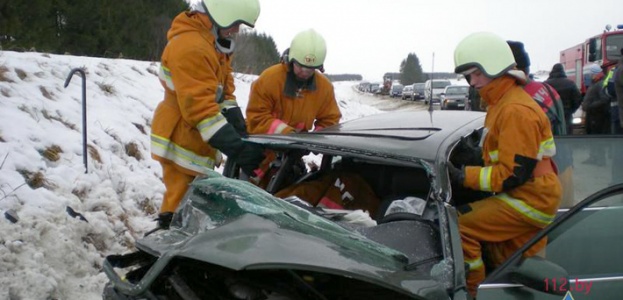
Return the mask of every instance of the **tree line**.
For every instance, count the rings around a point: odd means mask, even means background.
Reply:
[[[188,4],[182,0],[103,0],[91,1],[69,0],[30,0],[26,1],[0,0],[0,45],[4,50],[31,51],[99,57],[121,57],[144,60],[157,60],[166,42],[166,33],[174,16],[187,8]]]
[[[132,59],[148,61],[159,61],[163,50],[167,42],[167,33],[174,18],[181,12],[189,8],[185,0],[99,0],[95,1],[73,0],[0,0],[0,50],[22,51],[31,51],[82,56]],[[267,67],[279,61],[279,53],[272,37],[252,31],[243,31],[236,39],[237,44],[233,62],[234,71],[252,74],[259,74]]]

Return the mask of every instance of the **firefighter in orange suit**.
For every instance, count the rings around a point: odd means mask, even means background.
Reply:
[[[340,111],[335,98],[333,85],[325,76],[321,74],[326,55],[326,44],[324,38],[313,29],[308,29],[297,34],[292,41],[289,49],[285,51],[281,62],[268,68],[253,82],[246,111],[248,129],[250,134],[285,134],[293,132],[304,132],[321,129],[338,123],[341,117]],[[275,158],[274,154],[269,153],[261,166],[259,174],[262,179],[260,186],[265,185],[268,176],[264,176],[270,164]]]
[[[201,0],[195,10],[181,13],[174,19],[167,35],[168,42],[162,54],[159,77],[164,88],[164,99],[157,107],[154,113],[151,136],[151,156],[163,166],[163,179],[166,189],[158,220],[159,227],[167,228],[173,213],[187,190],[190,182],[198,175],[205,174],[220,163],[220,152],[237,161],[245,173],[252,173],[264,157],[262,148],[252,144],[244,143],[241,137],[247,136],[244,118],[234,96],[234,81],[232,76],[231,55],[235,44],[232,36],[238,32],[241,24],[253,27],[260,13],[259,0]]]
[[[467,289],[475,297],[478,284],[486,277],[481,245],[485,245],[488,262],[495,268],[543,228],[552,222],[561,200],[561,187],[552,158],[556,151],[549,120],[536,102],[523,90],[522,85],[526,81],[525,74],[516,68],[512,51],[504,39],[492,33],[480,32],[469,35],[457,45],[454,55],[456,73],[470,76],[470,85],[474,86],[488,106],[483,136],[481,140],[484,166],[463,166],[459,168],[448,163],[451,182],[476,190],[495,192],[493,196],[457,208],[459,215],[459,225],[465,262],[470,266],[467,276]],[[532,257],[545,246],[546,240],[542,240],[525,254]]]

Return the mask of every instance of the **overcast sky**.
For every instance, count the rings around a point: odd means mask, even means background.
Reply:
[[[261,0],[261,13],[255,29],[273,37],[280,52],[287,48],[295,34],[307,28],[314,28],[324,36],[327,41],[328,52],[325,68],[328,74],[354,73],[363,75],[366,80],[381,80],[384,72],[398,72],[401,61],[410,53],[416,53],[425,72],[431,72],[434,52],[434,71],[453,72],[453,50],[462,38],[476,31],[491,31],[505,38],[524,42],[532,61],[532,70],[550,70],[552,65],[558,62],[560,51],[580,43],[589,37],[602,32],[607,24],[611,24],[615,29],[617,24],[623,24],[623,6],[620,0],[527,0],[521,1],[499,0],[265,0]]]

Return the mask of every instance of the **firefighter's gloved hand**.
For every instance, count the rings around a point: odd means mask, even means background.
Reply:
[[[244,143],[244,146],[235,160],[244,173],[251,178],[256,177],[254,170],[256,170],[265,157],[264,152],[264,148],[260,145],[253,143]]]
[[[244,146],[242,139],[235,129],[231,124],[227,123],[222,127],[209,139],[208,143],[213,147],[219,150],[224,154],[230,159],[235,159]]]
[[[245,143],[232,125],[228,123],[216,132],[209,141],[209,144],[215,148],[218,149],[230,159],[236,162],[248,176],[252,177],[256,176],[253,172],[259,165],[264,158],[264,153],[263,148],[259,145],[251,143]]]
[[[465,173],[464,168],[460,168],[460,169],[455,166],[450,162],[448,162],[447,166],[448,168],[450,180],[451,183],[458,186],[463,186],[463,184],[465,180]]]
[[[462,137],[454,150],[454,154],[452,159],[453,163],[463,166],[467,165],[470,166],[484,166],[484,161],[482,157],[482,150],[474,140],[470,138]]]
[[[237,107],[231,107],[223,109],[221,112],[226,119],[228,123],[232,125],[238,134],[242,137],[248,137],[246,125],[244,117],[241,111],[241,108],[236,106]]]

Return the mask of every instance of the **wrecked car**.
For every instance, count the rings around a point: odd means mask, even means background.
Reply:
[[[484,124],[485,113],[464,111],[421,111],[388,113],[370,116],[329,127],[317,132],[282,135],[253,135],[248,140],[273,151],[277,159],[267,184],[261,188],[247,181],[234,164],[229,163],[221,175],[216,173],[194,182],[174,216],[170,229],[158,231],[137,241],[135,253],[108,256],[104,262],[104,271],[110,280],[104,290],[104,299],[468,299],[465,283],[465,270],[455,206],[484,197],[483,193],[451,186],[446,165],[459,155],[461,140],[480,141]],[[575,167],[571,183],[563,186],[568,192],[559,217],[499,268],[491,271],[479,289],[478,299],[558,299],[572,292],[574,299],[619,299],[623,283],[623,261],[617,253],[623,253],[623,177],[596,177],[595,173],[615,172],[607,164],[600,169]],[[380,202],[376,213],[313,206],[298,197],[277,198],[275,194],[290,185],[313,181],[334,170],[348,170],[363,177]],[[565,166],[580,166],[580,160],[589,154],[591,145],[578,136],[556,140],[567,151]],[[545,254],[537,257],[523,257],[522,253],[542,238],[549,239]],[[623,147],[622,139],[604,137],[592,141],[608,147]],[[417,209],[392,210],[393,204],[408,203],[416,202]],[[315,165],[301,170],[301,160],[310,165],[310,156]],[[590,180],[589,184],[574,184],[573,180]],[[600,234],[594,234],[596,228],[601,228]]]

